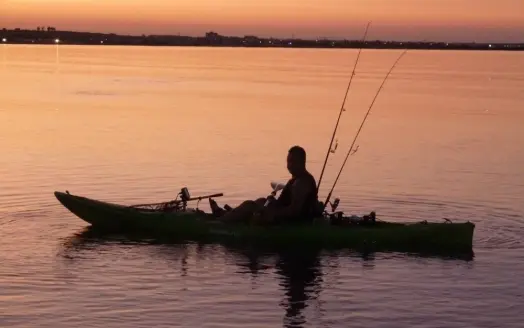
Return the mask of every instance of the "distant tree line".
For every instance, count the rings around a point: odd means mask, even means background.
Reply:
[[[298,48],[358,48],[389,49],[430,49],[453,50],[524,50],[524,43],[495,43],[491,44],[470,42],[458,43],[415,41],[411,42],[371,40],[366,41],[356,40],[332,40],[321,38],[310,40],[293,38],[264,38],[251,35],[241,36],[229,36],[221,35],[215,32],[208,32],[203,36],[197,37],[177,35],[119,35],[112,33],[100,33],[84,32],[62,31],[50,26],[39,26],[34,30],[17,28],[12,30],[4,29],[0,30],[0,38],[5,39],[7,43],[20,44],[54,44],[56,39],[60,39],[60,44],[95,45],[127,45],[162,46],[206,46],[229,47],[275,47]]]

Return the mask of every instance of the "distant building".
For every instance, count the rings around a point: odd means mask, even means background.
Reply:
[[[256,45],[261,44],[261,39],[259,37],[250,35],[246,35],[245,37],[244,35],[244,44],[249,45]]]

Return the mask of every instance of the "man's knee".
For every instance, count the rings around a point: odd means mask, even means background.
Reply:
[[[248,200],[243,202],[237,207],[251,207],[257,204],[256,203],[256,202],[252,200]]]
[[[256,200],[255,203],[256,204],[259,206],[263,206],[266,202],[266,198],[260,198]]]

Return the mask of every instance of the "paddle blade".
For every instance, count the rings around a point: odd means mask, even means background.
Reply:
[[[275,191],[279,191],[283,189],[284,189],[285,185],[284,183],[272,182],[270,183],[273,190],[273,191],[277,192]]]

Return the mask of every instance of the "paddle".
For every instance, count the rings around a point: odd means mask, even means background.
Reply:
[[[276,196],[277,192],[285,188],[286,185],[284,183],[280,183],[272,181],[270,184],[273,190],[269,196],[267,198],[266,203],[265,201],[264,207],[267,207],[270,201],[270,199]]]
[[[272,181],[270,184],[272,188],[274,193],[277,194],[275,193],[285,188],[285,184],[283,183],[279,183]]]

